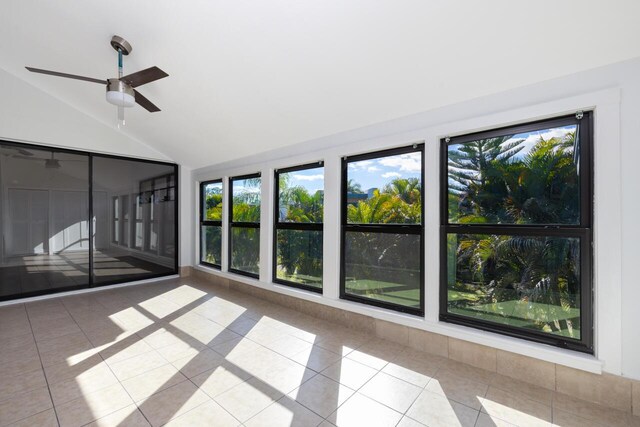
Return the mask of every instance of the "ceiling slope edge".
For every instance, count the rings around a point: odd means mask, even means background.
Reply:
[[[119,129],[114,125],[84,111],[73,104],[28,81],[0,66],[0,88],[3,92],[3,98],[0,103],[0,138],[9,139],[20,142],[40,144],[62,148],[85,150],[105,154],[123,155],[151,160],[176,161],[147,142],[128,134],[126,130]],[[50,120],[40,115],[41,126],[50,125],[52,137],[33,138],[37,133],[15,131],[16,126],[9,125],[9,121],[24,118],[25,109],[34,109],[33,101],[42,107],[42,111],[28,111],[35,114],[44,112],[53,116]],[[69,117],[74,124],[79,124],[84,127],[83,131],[95,134],[104,144],[100,145],[82,145],[80,141],[73,141],[80,135],[74,135],[73,129],[61,121],[55,123],[55,119],[62,119],[61,113],[68,114],[69,110],[61,112],[55,107],[61,107],[72,110],[76,117]],[[55,127],[65,127],[68,139],[60,137],[60,130]],[[110,139],[117,143],[115,149],[105,143]],[[11,83],[10,79],[16,80]]]

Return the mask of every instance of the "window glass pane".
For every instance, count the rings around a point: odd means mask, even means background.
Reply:
[[[319,288],[322,288],[322,252],[323,238],[322,231],[293,230],[285,229],[279,229],[277,232],[277,278]]]
[[[122,204],[121,208],[122,214],[123,219],[121,225],[122,233],[122,237],[118,244],[125,246],[129,246],[129,211],[130,207],[129,202],[129,198],[126,194],[122,196],[120,196]]]
[[[309,169],[284,173],[279,174],[279,222],[285,222],[312,223],[321,223],[323,219],[324,183],[324,167]]]
[[[255,274],[259,274],[259,240],[260,228],[232,227],[230,243],[231,247],[231,268],[242,271]]]
[[[89,214],[89,159],[87,155],[62,152],[28,145],[22,146],[0,143],[0,219],[2,223],[0,229],[0,248],[2,255],[0,266],[0,300],[53,292],[65,289],[71,290],[89,285],[89,225],[91,220]],[[109,226],[111,199],[104,198],[103,217]],[[5,322],[0,320],[0,329],[11,331],[11,322]],[[105,235],[105,243],[110,245],[112,234]]]
[[[260,193],[261,177],[254,177],[256,178],[240,179],[233,180],[233,213],[232,222],[260,222]]]
[[[136,222],[135,237],[135,248],[138,249],[142,249],[143,237],[143,223],[141,222]]]
[[[151,191],[153,188],[153,179],[148,179],[150,180],[144,180],[140,182],[140,191],[143,192],[151,192]]]
[[[201,253],[201,261],[218,266],[221,265],[222,235],[222,226],[202,226],[201,229],[202,248]]]
[[[389,156],[374,159],[357,161],[348,163],[346,200],[347,206],[347,222],[364,224],[371,223],[404,223],[417,224],[421,223],[421,184],[422,156],[421,151]]]
[[[203,186],[202,203],[202,210],[203,208],[202,217],[204,221],[222,221],[223,202],[222,187],[222,181],[217,183],[210,183]]]
[[[420,271],[420,235],[365,232],[346,232],[344,252],[345,260],[345,293],[413,308],[420,308],[420,290],[421,286]]]
[[[580,192],[578,132],[577,124],[525,133],[478,140],[460,144],[453,144],[448,147],[448,203],[450,223],[530,224],[580,224]]]
[[[177,225],[175,214],[175,202],[142,196],[139,200],[140,188],[145,188],[157,177],[174,173],[174,166],[140,161],[106,157],[95,155],[93,159],[93,186],[94,260],[93,281],[97,284],[138,280],[161,275],[175,273],[175,232]],[[107,210],[108,202],[115,196],[119,197],[120,218],[119,222],[120,236],[119,245],[112,245],[109,240],[111,224],[108,220]],[[130,247],[144,247],[146,253],[129,249]],[[152,207],[155,213],[155,219],[151,220]]]
[[[581,339],[580,312],[580,238],[494,235],[464,235],[448,234],[447,255],[448,309],[450,313],[516,327],[531,329],[565,337]]]

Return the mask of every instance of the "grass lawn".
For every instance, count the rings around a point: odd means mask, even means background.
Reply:
[[[404,306],[418,308],[420,307],[420,296],[419,289],[414,287],[411,288],[404,284],[365,279],[356,280],[352,278],[347,278],[345,286],[347,293],[372,299],[374,299]]]
[[[539,329],[539,323],[551,323],[555,320],[561,326],[566,326],[564,320],[579,319],[580,315],[580,308],[570,307],[563,307],[541,303],[531,302],[524,300],[510,300],[496,303],[482,304],[476,304],[480,297],[476,294],[449,290],[449,302],[462,301],[468,301],[469,305],[462,307],[449,306],[449,312],[451,313],[501,324],[526,328]],[[543,331],[558,335],[580,338],[580,330],[575,327],[579,324],[575,321],[572,331],[565,328]]]
[[[284,270],[278,269],[277,276],[279,279],[286,280],[291,282],[298,283],[313,287],[322,288],[322,277],[312,276],[300,274],[287,274]]]

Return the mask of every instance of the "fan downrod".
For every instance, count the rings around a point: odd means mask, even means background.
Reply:
[[[114,35],[111,40],[110,43],[113,48],[117,51],[121,52],[123,55],[127,55],[131,53],[132,49],[132,47],[130,43],[120,36]]]

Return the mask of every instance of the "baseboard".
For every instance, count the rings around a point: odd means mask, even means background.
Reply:
[[[363,332],[427,353],[446,358],[539,387],[616,410],[640,416],[640,382],[619,376],[605,373],[597,374],[471,342],[415,328],[279,293],[190,267],[191,272],[186,274],[216,286],[254,296],[259,299],[294,309],[305,314]]]

